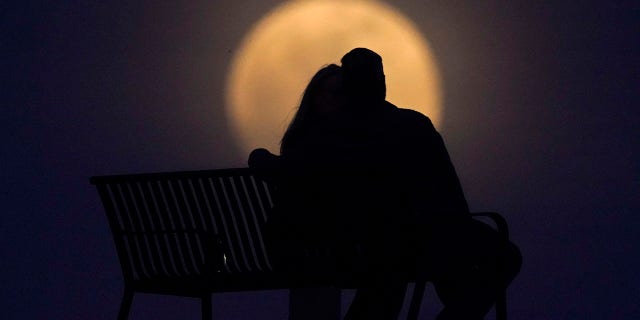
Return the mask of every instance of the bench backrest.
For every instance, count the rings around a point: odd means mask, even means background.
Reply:
[[[269,186],[254,177],[249,168],[196,171],[91,177],[91,181],[97,188],[106,212],[126,281],[167,277],[188,277],[205,275],[212,272],[221,273],[266,272],[271,270],[263,239],[263,231],[269,209],[273,206]]]

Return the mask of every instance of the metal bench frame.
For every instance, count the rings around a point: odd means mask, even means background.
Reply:
[[[211,297],[213,293],[282,289],[297,287],[330,285],[323,279],[309,277],[305,283],[292,282],[290,276],[273,271],[263,240],[265,223],[273,202],[269,185],[255,177],[250,169],[245,168],[101,176],[91,177],[89,182],[96,186],[107,216],[124,277],[124,293],[117,319],[127,319],[135,292],[201,298],[202,320],[212,320]],[[426,279],[413,279],[416,283],[407,319],[417,319],[426,283]],[[478,213],[494,220],[499,232],[508,241],[507,223],[498,213]],[[504,294],[496,305],[497,319],[506,319],[506,300]]]

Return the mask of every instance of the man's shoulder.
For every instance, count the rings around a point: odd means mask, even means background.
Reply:
[[[434,128],[433,124],[429,117],[415,110],[406,108],[400,108],[388,102],[387,103],[393,110],[396,115],[397,120],[406,125],[414,125],[419,126],[425,128]]]

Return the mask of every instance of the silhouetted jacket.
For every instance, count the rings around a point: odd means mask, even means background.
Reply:
[[[271,247],[286,248],[284,255],[306,246],[331,247],[349,257],[351,247],[363,245],[387,262],[390,254],[401,260],[411,251],[410,244],[417,240],[411,236],[421,232],[415,229],[419,220],[436,223],[443,220],[467,219],[468,207],[454,169],[441,137],[427,117],[413,110],[401,109],[385,101],[385,104],[369,105],[364,109],[337,117],[330,122],[308,128],[280,157],[267,155],[263,152],[254,153],[253,167],[269,171],[279,189],[273,214],[270,218]],[[406,248],[406,253],[397,248]]]

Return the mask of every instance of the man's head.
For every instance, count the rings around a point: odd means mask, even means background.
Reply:
[[[341,60],[343,71],[343,82],[346,92],[354,98],[359,100],[382,101],[386,98],[386,93],[385,76],[383,70],[382,59],[378,54],[371,50],[364,48],[355,48],[343,56]]]

